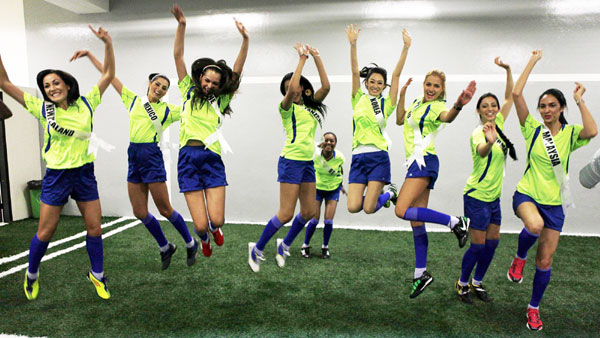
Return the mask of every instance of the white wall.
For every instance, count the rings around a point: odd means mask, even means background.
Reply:
[[[593,112],[600,111],[597,95],[600,91],[598,28],[598,10],[587,16],[553,16],[548,2],[531,2],[508,1],[500,5],[490,1],[424,2],[429,8],[376,7],[383,2],[328,2],[309,1],[302,5],[286,5],[278,0],[245,1],[243,8],[221,1],[179,1],[188,18],[185,54],[188,67],[198,57],[224,58],[233,65],[241,40],[230,17],[235,16],[247,24],[251,36],[250,49],[241,88],[233,102],[234,116],[225,121],[224,132],[235,153],[224,157],[228,176],[226,219],[230,221],[266,222],[277,210],[279,203],[276,163],[285,139],[277,109],[280,77],[295,67],[297,57],[292,47],[297,40],[319,48],[332,82],[332,90],[325,102],[330,109],[323,129],[335,131],[340,139],[338,149],[348,157],[347,173],[351,156],[351,119],[349,63],[349,48],[343,29],[350,23],[358,23],[362,29],[358,46],[359,66],[375,62],[391,71],[402,48],[401,28],[406,27],[414,38],[401,81],[414,75],[415,81],[408,91],[409,99],[421,95],[423,74],[434,67],[444,70],[448,76],[447,90],[450,105],[471,78],[478,80],[478,94],[491,91],[502,97],[504,90],[504,72],[493,64],[493,57],[498,56],[511,65],[516,79],[533,49],[544,48],[544,55],[525,90],[525,96],[532,110],[539,94],[551,86],[565,91],[572,109],[566,117],[573,123],[580,123],[579,113],[571,97],[574,80],[582,79],[587,87],[586,102]],[[68,60],[75,50],[87,47],[102,58],[102,44],[86,28],[87,23],[104,25],[112,35],[116,52],[117,76],[134,91],[144,92],[147,73],[159,71],[175,76],[172,47],[176,23],[168,12],[170,5],[162,1],[112,1],[110,13],[97,15],[77,15],[38,1],[24,0],[31,79],[41,69],[52,67],[72,72],[78,79],[84,93],[98,80],[99,75],[85,59],[69,65]],[[117,94],[109,88],[95,118],[95,131],[118,148],[112,153],[100,153],[95,163],[104,215],[131,215],[126,188],[128,131],[127,116]],[[478,122],[472,102],[438,137],[437,146],[441,164],[440,177],[430,200],[430,207],[453,214],[462,214],[462,192],[472,165],[468,143],[470,133]],[[593,140],[591,145],[576,152],[571,160],[572,188],[578,208],[567,217],[565,230],[571,232],[600,233],[592,212],[598,203],[598,191],[582,189],[576,178],[578,170],[584,166],[598,147],[598,140]],[[515,115],[506,124],[506,132],[516,145],[520,160],[508,163],[502,201],[505,230],[519,230],[522,224],[512,213],[511,197],[525,167],[525,148]],[[408,224],[395,217],[392,210],[384,210],[374,215],[349,215],[342,197],[335,223],[387,226]],[[394,142],[391,152],[393,181],[401,183],[405,174],[402,129],[390,121],[389,131]],[[169,183],[174,207],[189,219],[184,197],[178,193],[175,157]],[[315,66],[309,59],[304,74],[317,81]],[[178,90],[174,85],[168,95],[171,102],[180,102]],[[169,141],[177,143],[178,125],[171,127]],[[66,212],[78,213],[71,206]]]

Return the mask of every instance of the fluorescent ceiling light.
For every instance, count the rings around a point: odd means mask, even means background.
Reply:
[[[580,15],[593,14],[600,14],[600,1],[596,0],[579,0],[575,1],[571,0],[552,0],[547,6],[548,10],[551,14],[559,16],[563,15],[568,16]]]

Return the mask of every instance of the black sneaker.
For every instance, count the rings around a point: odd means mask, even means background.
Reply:
[[[174,244],[169,242],[168,244],[169,246],[168,250],[164,252],[161,252],[162,270],[164,270],[168,268],[171,262],[171,258],[174,253],[176,252],[177,246]]]
[[[483,285],[484,284],[477,285],[473,284],[471,280],[468,286],[475,294],[479,299],[485,302],[491,302],[492,300],[489,296]]]
[[[470,291],[469,285],[465,285],[465,286],[460,285],[458,279],[455,283],[455,287],[458,293],[458,298],[463,302],[469,304],[473,304],[473,300]]]
[[[307,247],[302,247],[301,249],[301,253],[302,257],[307,258],[311,258],[310,249],[311,247],[309,246]]]
[[[196,261],[196,257],[198,250],[199,244],[197,239],[195,238],[193,238],[194,242],[194,244],[191,248],[187,248],[187,265],[190,266],[194,265]]]
[[[330,258],[330,254],[328,248],[324,248],[320,249],[322,250],[322,258],[324,259],[328,259]]]
[[[459,223],[454,226],[451,230],[456,236],[458,240],[459,248],[463,248],[465,245],[468,239],[468,230],[470,222],[470,219],[464,216],[460,216],[459,218],[458,216],[459,222]]]
[[[433,278],[426,270],[421,277],[413,279],[413,283],[412,288],[410,295],[410,299],[415,298],[421,294],[428,285],[432,283],[434,279]]]

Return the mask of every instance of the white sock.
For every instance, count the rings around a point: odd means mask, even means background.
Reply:
[[[290,247],[283,242],[281,244],[283,250],[285,251],[289,251]]]
[[[39,275],[39,271],[35,273],[32,273],[28,271],[30,270],[27,270],[27,277],[32,280],[36,280],[37,279]]]
[[[168,241],[167,244],[164,246],[160,247],[161,254],[162,253],[167,252],[170,247],[170,243]]]
[[[193,239],[191,241],[185,244],[186,248],[191,248],[193,247],[195,243]]]
[[[255,245],[254,248],[255,249],[253,249],[256,255],[257,256],[261,256],[261,257],[263,256],[263,252],[262,250],[258,250]]]
[[[464,286],[463,287],[468,285],[468,282],[463,282],[459,279],[458,283],[460,286]]]
[[[449,221],[448,226],[452,229],[458,224],[460,220],[455,216],[450,216],[450,223]]]
[[[99,280],[101,280],[103,277],[103,271],[99,273],[97,273],[93,271],[91,272],[94,277]]]
[[[305,248],[310,247],[304,243],[303,243],[301,248]]]
[[[328,249],[328,244],[327,246],[323,245],[322,244],[322,249]]]
[[[477,281],[479,280],[472,279],[472,284],[475,285],[480,286],[482,282],[483,281]]]
[[[414,278],[416,279],[421,277],[426,270],[426,268],[415,268],[414,273]]]
[[[538,310],[536,309],[539,309],[539,305],[538,307],[534,307],[530,305],[528,305],[528,308],[534,309]]]

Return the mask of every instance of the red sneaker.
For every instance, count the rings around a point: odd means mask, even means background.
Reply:
[[[517,257],[514,257],[511,266],[508,271],[507,274],[508,279],[516,283],[521,283],[523,279],[522,273],[524,265],[525,265],[526,261],[526,259],[521,259]]]
[[[542,330],[543,326],[543,324],[541,320],[540,321],[539,309],[528,308],[527,311],[527,317],[528,321],[526,325],[528,329],[533,330]]]
[[[203,255],[206,257],[210,257],[212,253],[212,249],[209,241],[206,243],[205,244],[202,240],[201,243],[201,244]]]
[[[218,246],[222,246],[224,242],[224,237],[221,228],[217,228],[217,231],[210,233],[213,235],[214,241]]]

